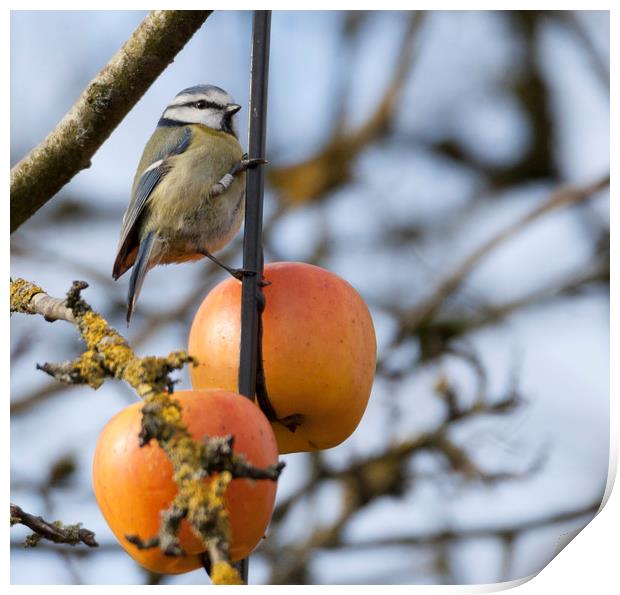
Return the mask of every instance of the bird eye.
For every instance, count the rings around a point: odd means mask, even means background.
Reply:
[[[199,109],[203,109],[207,108],[208,105],[206,101],[204,100],[200,100],[196,102],[195,103],[195,107]]]

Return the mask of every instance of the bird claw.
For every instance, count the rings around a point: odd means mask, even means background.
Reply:
[[[264,165],[268,163],[267,159],[261,158],[249,158],[247,153],[242,156],[241,160],[232,167],[230,172],[233,176],[250,169],[254,168],[260,165]]]
[[[244,276],[255,276],[257,273],[251,270],[240,268],[230,268],[229,272],[232,276],[242,282]],[[272,282],[262,278],[258,282],[258,287],[266,287],[272,284]]]

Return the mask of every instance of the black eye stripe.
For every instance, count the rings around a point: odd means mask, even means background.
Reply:
[[[176,105],[172,107],[194,107],[198,109],[205,109],[209,108],[219,110],[223,110],[224,106],[220,104],[213,102],[205,100],[198,100]]]

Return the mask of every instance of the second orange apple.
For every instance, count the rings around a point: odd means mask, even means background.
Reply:
[[[325,449],[338,445],[355,430],[365,410],[372,387],[376,362],[376,339],[371,316],[364,301],[351,285],[338,276],[322,268],[303,263],[281,262],[265,266],[264,278],[271,283],[264,288],[266,308],[263,314],[263,362],[269,398],[279,420],[294,419],[299,423],[294,432],[281,422],[272,422],[280,453]],[[189,353],[198,359],[199,365],[189,369],[194,389],[217,388],[237,391],[240,336],[241,282],[230,278],[214,288],[203,301],[194,319],[189,338]]]

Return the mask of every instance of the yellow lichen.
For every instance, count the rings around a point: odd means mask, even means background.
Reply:
[[[88,350],[74,362],[74,368],[79,374],[82,379],[90,386],[95,389],[99,388],[104,382],[106,374],[101,364],[101,358],[96,351]]]
[[[201,516],[213,503],[210,499],[207,487],[202,480],[192,480],[185,483],[185,494],[187,498],[187,504],[190,510],[195,511],[195,516]],[[210,506],[205,506],[206,503]]]
[[[181,421],[181,414],[179,408],[174,406],[167,406],[162,411],[162,418],[166,423],[178,425]]]
[[[114,375],[115,377],[119,378],[122,376],[128,365],[135,357],[134,353],[132,351],[127,345],[117,343],[113,343],[100,347],[100,351],[103,352],[106,363],[106,365]]]
[[[140,396],[145,397],[145,392],[153,392],[153,374],[148,364],[141,359],[136,359],[132,352],[131,357],[118,371],[118,374],[128,383],[139,392]],[[161,369],[159,372],[161,376]]]
[[[10,312],[24,312],[31,313],[30,304],[32,297],[39,293],[44,293],[44,290],[40,287],[23,279],[19,278],[11,282],[10,289]]]
[[[197,473],[194,466],[188,463],[184,463],[179,465],[173,477],[176,483],[182,483],[187,481]],[[178,456],[178,452],[173,451],[172,456],[176,458]]]
[[[211,579],[213,584],[220,585],[240,585],[244,584],[238,572],[230,563],[223,561],[218,561],[213,566],[211,570]]]
[[[181,367],[185,364],[194,362],[193,358],[185,351],[177,351],[169,354],[166,360],[169,366],[176,369]]]
[[[228,485],[232,479],[232,474],[228,471],[224,471],[218,474],[214,474],[213,480],[210,484],[210,498],[214,503],[216,499],[219,499],[219,503],[222,507],[224,504],[223,496]]]
[[[106,320],[98,314],[92,311],[87,311],[80,317],[79,324],[81,333],[89,349],[97,349],[105,336],[116,335],[118,334],[110,328]]]

